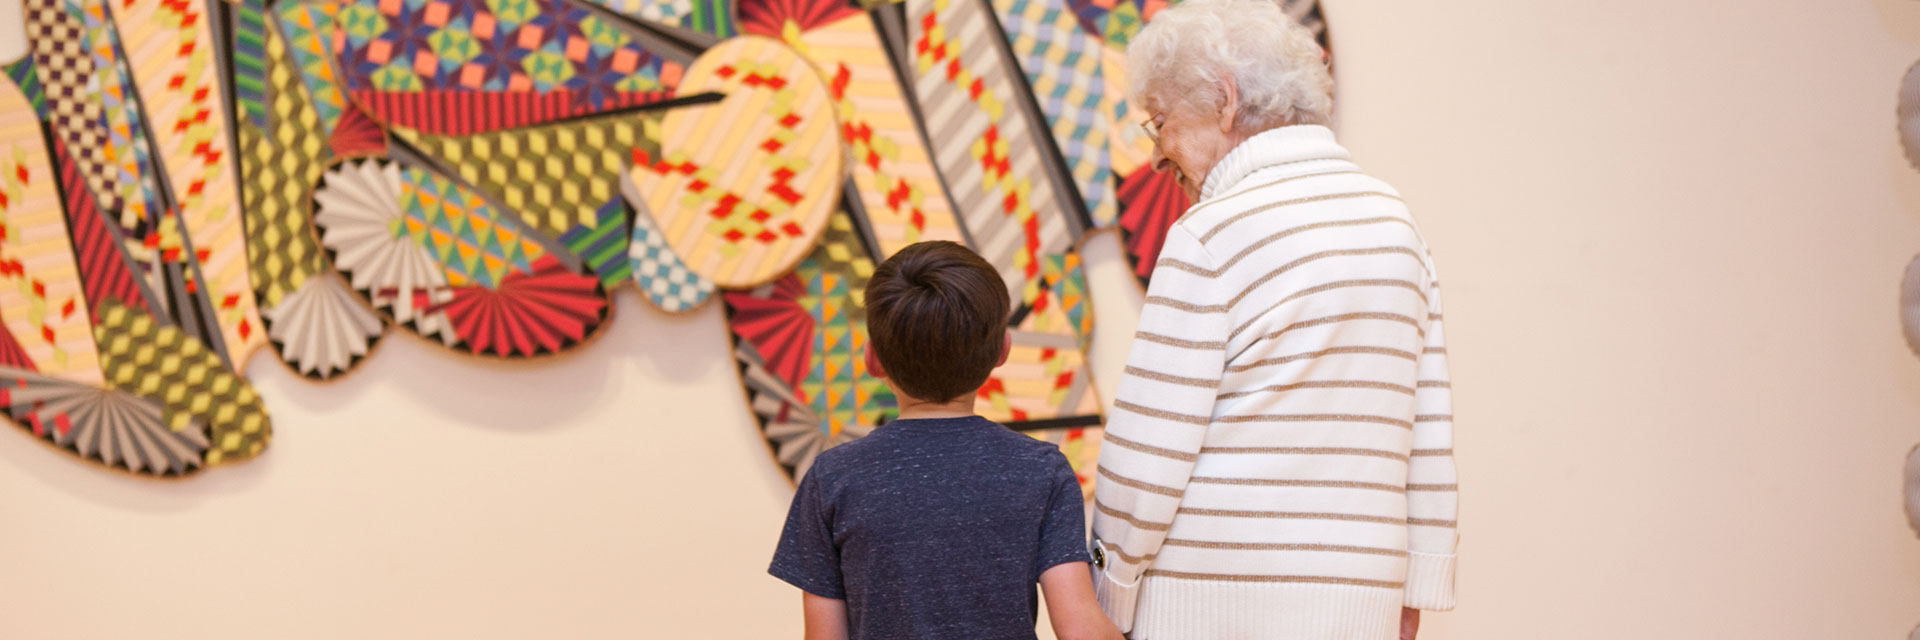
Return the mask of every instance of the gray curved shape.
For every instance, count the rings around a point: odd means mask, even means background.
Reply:
[[[1903,149],[1908,160],[1916,169],[1920,169],[1920,63],[1916,63],[1905,75],[1901,85],[1896,111],[1897,115],[1897,124]]]
[[[1916,255],[1907,268],[1901,285],[1900,312],[1905,339],[1910,349],[1916,356],[1920,356],[1920,255]]]
[[[1906,514],[1911,528],[1915,531],[1916,535],[1920,535],[1920,444],[1910,451],[1905,466],[1904,498]]]

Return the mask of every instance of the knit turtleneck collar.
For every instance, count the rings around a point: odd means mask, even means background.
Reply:
[[[1277,165],[1312,160],[1351,160],[1349,152],[1337,143],[1331,130],[1322,125],[1296,125],[1272,129],[1255,135],[1239,144],[1215,165],[1202,186],[1200,201],[1209,200],[1223,193],[1251,174],[1261,169]]]

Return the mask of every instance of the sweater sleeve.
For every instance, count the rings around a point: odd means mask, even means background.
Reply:
[[[1152,280],[1105,433],[1095,493],[1094,540],[1097,563],[1103,566],[1095,587],[1103,609],[1123,632],[1131,629],[1141,578],[1158,554],[1186,490],[1213,415],[1215,399],[1224,368],[1229,319],[1215,261],[1185,226],[1172,227]]]
[[[1430,307],[1425,348],[1419,360],[1415,401],[1416,413],[1407,489],[1409,538],[1409,565],[1404,606],[1430,610],[1451,610],[1455,604],[1454,581],[1457,537],[1457,475],[1453,452],[1452,401],[1439,285],[1436,281],[1430,285]]]

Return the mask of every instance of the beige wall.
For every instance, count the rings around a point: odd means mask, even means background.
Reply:
[[[1901,1],[1546,2],[1327,0],[1340,60],[1342,136],[1367,168],[1401,188],[1423,222],[1447,284],[1464,496],[1460,611],[1429,617],[1427,638],[1895,638],[1920,622],[1920,546],[1898,513],[1899,462],[1920,436],[1920,364],[1900,341],[1895,312],[1898,275],[1920,247],[1920,174],[1906,168],[1893,141],[1893,96],[1902,73],[1920,54],[1920,3]],[[584,351],[536,365],[497,365],[436,350],[411,337],[391,336],[364,369],[333,385],[309,384],[263,358],[253,375],[276,421],[276,442],[264,459],[180,484],[101,474],[16,433],[0,436],[0,638],[210,637],[763,638],[796,635],[797,592],[763,574],[790,493],[741,406],[718,309],[666,318],[623,290],[612,329]],[[1102,373],[1117,369],[1135,304],[1109,235],[1091,246],[1102,331],[1095,362]]]

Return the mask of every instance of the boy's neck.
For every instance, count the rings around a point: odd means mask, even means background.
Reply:
[[[975,416],[975,397],[971,393],[963,398],[944,403],[924,401],[901,395],[897,395],[900,402],[900,413],[897,419],[901,420],[962,418]]]

